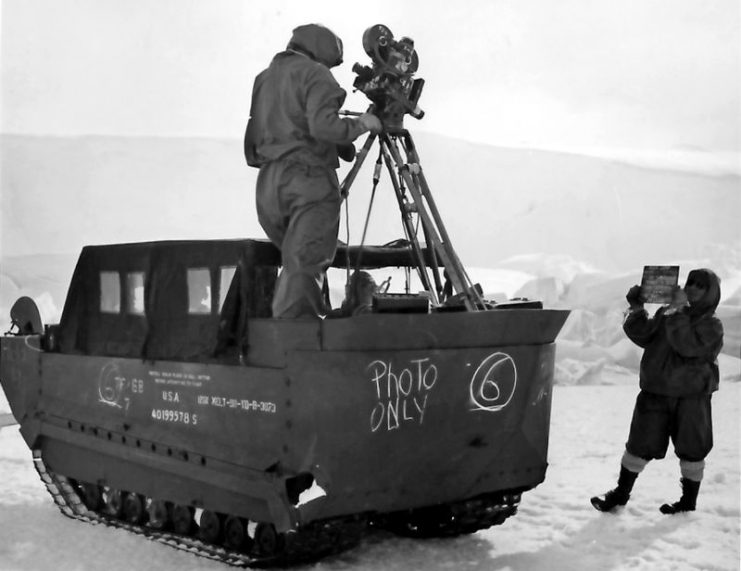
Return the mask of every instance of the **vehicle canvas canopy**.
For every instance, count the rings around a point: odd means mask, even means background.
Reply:
[[[60,352],[151,359],[185,360],[214,358],[227,349],[246,345],[247,320],[254,318],[270,318],[272,297],[281,262],[279,250],[267,240],[218,240],[168,241],[92,246],[83,249],[73,275],[61,319],[56,332],[56,347]],[[360,261],[363,268],[414,266],[413,257],[408,247],[347,247],[339,245],[333,267],[357,266]],[[425,251],[424,256],[429,260],[431,252]]]

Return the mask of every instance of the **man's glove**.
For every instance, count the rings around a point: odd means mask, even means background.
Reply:
[[[370,112],[366,112],[361,115],[358,119],[365,129],[366,130],[376,134],[380,133],[383,129],[380,119]]]
[[[643,308],[644,302],[640,285],[633,285],[630,289],[626,295],[626,299],[629,304],[631,309],[638,309]]]
[[[337,145],[338,156],[346,162],[350,162],[354,160],[356,151],[355,147],[353,143]]]

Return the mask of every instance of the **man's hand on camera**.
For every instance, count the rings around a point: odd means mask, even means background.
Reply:
[[[366,130],[370,131],[372,133],[376,134],[380,133],[383,129],[382,123],[379,118],[370,112],[367,112],[362,114],[359,118],[359,120]]]
[[[642,288],[638,285],[633,285],[630,289],[626,295],[626,299],[629,304],[631,309],[639,309],[643,308],[644,302],[644,298],[642,294]]]

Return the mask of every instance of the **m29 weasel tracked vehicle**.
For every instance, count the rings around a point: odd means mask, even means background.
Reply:
[[[85,247],[76,267],[60,323],[42,328],[26,297],[15,314],[19,332],[2,337],[1,384],[44,482],[66,516],[123,527],[237,565],[292,561],[320,555],[353,541],[370,524],[418,537],[468,533],[500,523],[515,512],[522,493],[545,479],[556,336],[568,314],[523,301],[471,310],[455,305],[432,307],[413,294],[379,295],[374,313],[339,319],[278,320],[270,318],[270,304],[281,255],[269,242],[255,240],[155,242]],[[409,248],[364,247],[361,268],[414,266]],[[359,264],[361,256],[358,247],[339,247],[334,265]]]
[[[399,206],[406,240],[398,247],[339,247],[333,265],[349,269],[406,268],[403,290],[376,294],[370,313],[332,319],[279,320],[271,317],[271,302],[281,261],[278,249],[260,240],[175,241],[85,247],[79,259],[59,324],[43,326],[33,301],[22,297],[10,312],[18,332],[1,338],[0,381],[40,475],[64,515],[120,527],[235,565],[284,564],[320,556],[353,543],[370,525],[418,537],[466,534],[501,523],[516,512],[521,495],[545,480],[556,337],[568,314],[531,302],[487,303],[468,277],[450,243],[429,190],[412,137],[401,125],[405,113],[421,119],[418,101],[424,81],[412,78],[418,63],[411,39],[394,40],[389,29],[379,24],[365,31],[362,44],[374,67],[355,66],[356,84],[371,100],[385,130],[369,136],[341,187],[346,196],[375,140],[380,146],[372,193],[385,163]],[[409,293],[412,269],[421,283],[423,294]],[[416,239],[421,228],[426,247]]]

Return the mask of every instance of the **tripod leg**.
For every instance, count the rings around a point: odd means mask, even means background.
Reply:
[[[457,253],[453,248],[446,229],[442,222],[441,218],[421,167],[416,177],[424,195],[433,218],[436,222],[443,241],[444,246],[446,247],[458,273],[463,277],[463,282],[467,284],[471,295],[476,304],[484,305],[483,299],[477,290],[473,288],[473,285]]]
[[[430,260],[430,265],[435,283],[435,290],[438,296],[441,300],[445,299],[445,295],[444,288],[441,282],[437,255],[433,255]],[[395,135],[407,135],[403,142],[402,146],[408,162],[410,157],[415,164],[419,162],[418,156],[414,147],[411,137],[407,131],[401,131]],[[426,244],[431,244],[434,242],[431,236],[427,224],[422,225]]]
[[[405,132],[403,142],[406,155],[407,153],[408,162],[419,167],[413,170],[412,176],[421,195],[425,199],[431,218],[434,223],[443,244],[448,246],[448,254],[456,259],[461,271],[463,267],[456,253],[451,246],[451,241],[449,237],[423,172],[416,147],[410,133]]]
[[[445,297],[443,285],[440,278],[440,270],[437,255],[431,257],[430,264],[432,272],[433,277],[435,282],[435,287],[437,294],[438,298],[442,301],[444,301]],[[423,231],[425,238],[425,243],[430,243],[430,237],[427,231],[423,226]]]
[[[435,202],[424,174],[414,142],[410,133],[405,130],[403,142],[406,154],[418,167],[412,175],[417,184],[425,200],[437,230],[440,234],[442,241],[443,247],[445,247],[454,265],[455,272],[459,274],[461,283],[466,284],[466,290],[463,290],[472,303],[480,307],[484,307],[484,301],[480,294],[474,287],[469,277],[452,244]]]
[[[417,211],[427,234],[436,252],[441,258],[455,289],[460,293],[464,294],[464,303],[469,310],[475,310],[483,306],[483,301],[478,293],[474,288],[450,242],[421,170],[421,166],[409,132],[403,131],[405,152],[411,164],[404,164],[400,151],[396,143],[397,134],[393,140],[387,135],[383,135],[395,163],[400,166],[399,170],[400,176],[404,179],[417,207]],[[432,213],[428,212],[426,204],[430,206]]]
[[[433,304],[437,305],[439,302],[439,291],[433,288],[428,276],[426,263],[420,246],[416,236],[410,214],[410,209],[405,197],[394,168],[393,162],[388,149],[388,145],[384,137],[380,141],[381,149],[386,167],[389,173],[391,181],[395,191],[400,210],[405,233],[409,240],[417,267],[418,275],[425,289],[431,293]],[[439,281],[439,276],[436,276],[436,282]]]
[[[363,146],[356,156],[355,162],[343,181],[340,186],[341,195],[343,198],[347,197],[349,190],[355,179],[377,136],[375,133],[370,133]]]

